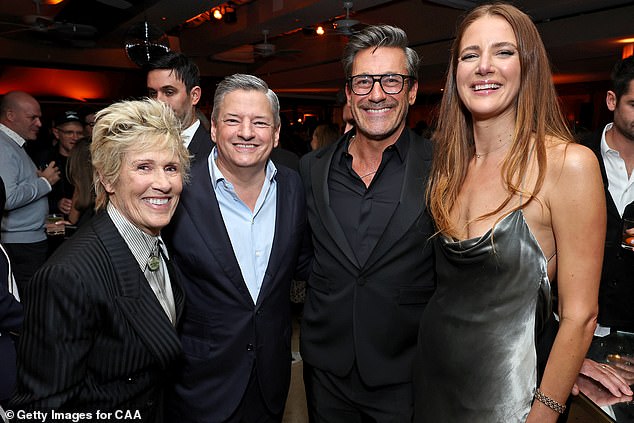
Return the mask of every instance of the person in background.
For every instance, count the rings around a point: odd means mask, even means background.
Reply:
[[[49,213],[62,214],[66,219],[71,211],[74,187],[67,175],[67,165],[68,159],[76,145],[79,139],[83,137],[84,130],[81,118],[78,112],[70,110],[63,112],[55,118],[52,130],[53,136],[57,141],[45,159],[44,163],[48,163],[54,161],[60,172],[60,181],[54,185],[52,191],[48,194],[49,208]]]
[[[602,130],[583,139],[582,143],[593,150],[599,161],[604,183],[608,214],[607,234],[605,240],[605,250],[599,297],[598,335],[607,335],[613,330],[634,332],[634,283],[632,283],[632,271],[634,267],[634,252],[621,247],[623,218],[634,218],[634,186],[632,185],[634,164],[634,56],[618,61],[612,72],[612,89],[607,92],[606,99],[607,108],[613,113],[613,121],[605,126]]]
[[[176,329],[183,309],[184,295],[161,239],[161,230],[170,220],[176,208],[189,165],[189,154],[183,145],[177,118],[167,104],[149,100],[116,103],[98,112],[91,149],[98,214],[60,247],[24,288],[25,319],[18,347],[18,380],[16,392],[11,401],[12,409],[91,413],[91,420],[117,421],[116,411],[130,412],[133,418],[146,422],[162,422],[164,390],[170,384],[176,362],[182,352]]]
[[[427,200],[438,231],[433,240],[436,254],[437,287],[422,316],[415,379],[415,422],[554,423],[565,410],[565,404],[589,346],[596,323],[598,290],[605,233],[605,204],[598,162],[590,150],[573,142],[559,106],[544,45],[531,18],[510,4],[485,4],[470,11],[459,26],[451,51],[449,70],[434,138],[434,158]],[[539,386],[537,382],[536,334],[540,331],[536,316],[550,317],[550,283],[557,275],[559,327]]]
[[[352,114],[351,107],[348,103],[347,103],[343,105],[342,112],[342,117],[344,124],[343,133],[349,132],[355,125],[354,115]]]
[[[594,334],[600,338],[616,331],[634,332],[634,283],[632,283],[632,271],[634,267],[634,251],[622,248],[622,231],[624,218],[634,218],[634,186],[632,185],[634,164],[634,55],[616,62],[611,74],[612,88],[606,94],[606,105],[613,114],[613,121],[597,132],[582,138],[581,143],[592,149],[598,159],[603,180],[607,209],[607,229],[599,295],[599,303],[598,326]],[[634,367],[626,371],[622,366],[599,363],[586,359],[581,370],[582,375],[600,381],[615,397],[630,396],[634,394],[628,384],[634,381]]]
[[[47,196],[60,178],[60,171],[54,162],[47,163],[46,169],[39,171],[23,148],[27,140],[35,140],[41,126],[41,111],[38,101],[26,92],[13,91],[4,95],[0,103],[0,177],[4,181],[6,192],[6,201],[2,218],[2,229],[1,240],[11,260],[13,272],[19,287],[26,283],[47,258],[48,244],[44,228],[48,211]]]
[[[83,119],[84,137],[90,137],[92,136],[92,132],[95,124],[96,114],[93,110],[85,110],[84,112]]]
[[[16,351],[14,337],[20,333],[23,319],[23,312],[22,305],[19,301],[19,296],[16,283],[11,270],[11,263],[6,252],[0,242],[0,357],[2,357],[2,361],[0,365],[0,410],[5,407],[15,387],[16,379]],[[0,177],[0,210],[4,209],[5,198],[6,194],[3,181]]]
[[[346,133],[354,127],[354,117],[353,117],[350,105],[347,100],[345,89],[343,89],[339,91],[338,90],[336,99],[338,104],[342,106],[342,119],[343,123],[342,128],[342,133]]]
[[[73,225],[81,226],[94,215],[95,197],[95,192],[92,177],[93,170],[91,162],[90,149],[91,141],[91,137],[84,137],[78,141],[69,158],[68,163],[68,177],[75,188],[73,193],[72,206],[67,220]]]
[[[269,158],[279,139],[280,122],[278,97],[261,79],[250,75],[234,74],[219,83],[215,92],[211,135],[216,144],[206,160],[201,157],[192,166],[191,184],[185,188],[180,205],[171,224],[166,228],[165,238],[172,251],[175,263],[182,274],[187,300],[180,333],[184,354],[183,367],[168,406],[168,421],[176,423],[198,422],[223,423],[281,422],[289,387],[291,363],[291,327],[290,284],[294,276],[305,277],[311,252],[306,235],[305,200],[299,175],[287,167],[275,165]]]
[[[310,145],[312,150],[316,150],[331,144],[337,141],[340,136],[340,131],[338,126],[334,124],[320,124],[314,129]]]
[[[149,97],[168,103],[173,109],[180,122],[185,145],[194,156],[207,157],[212,147],[212,143],[209,132],[201,123],[197,116],[196,106],[201,99],[200,74],[197,65],[190,59],[181,53],[169,52],[149,64],[146,82]]]
[[[312,270],[309,276],[300,333],[300,351],[302,356],[309,417],[315,423],[386,422],[411,422],[413,411],[412,368],[421,314],[434,288],[433,252],[428,240],[435,231],[426,210],[424,188],[431,165],[432,145],[406,127],[408,108],[415,103],[418,86],[417,76],[419,61],[417,53],[409,47],[406,32],[391,25],[368,26],[350,38],[343,55],[347,100],[355,120],[355,128],[342,136],[336,143],[305,155],[300,162],[300,172],[306,192],[308,215],[314,247]]]

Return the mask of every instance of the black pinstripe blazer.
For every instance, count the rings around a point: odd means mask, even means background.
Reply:
[[[171,378],[172,366],[182,349],[175,330],[154,295],[130,250],[107,214],[99,213],[70,239],[66,241],[35,275],[26,288],[25,319],[22,335],[18,347],[18,389],[12,400],[14,408],[65,411],[88,411],[139,410],[145,422],[162,422],[162,400],[164,388]],[[174,272],[170,270],[178,319],[182,311],[184,299],[182,290]]]

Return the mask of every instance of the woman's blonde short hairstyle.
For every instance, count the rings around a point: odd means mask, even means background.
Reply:
[[[96,196],[95,205],[96,210],[104,208],[108,203],[108,195],[103,184],[106,180],[109,184],[115,184],[120,176],[121,168],[126,154],[131,152],[154,151],[159,150],[172,152],[177,161],[180,165],[183,181],[187,182],[190,160],[189,154],[183,143],[180,123],[169,105],[152,99],[142,99],[144,100],[126,101],[115,103],[97,113],[92,137],[91,152],[93,168],[93,182]]]

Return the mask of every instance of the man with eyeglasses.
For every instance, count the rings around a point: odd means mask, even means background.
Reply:
[[[48,197],[49,203],[49,213],[61,214],[67,217],[71,210],[74,187],[66,175],[66,165],[71,152],[77,143],[84,135],[84,129],[82,120],[79,113],[73,110],[68,110],[61,113],[54,119],[53,124],[52,132],[54,139],[54,146],[49,152],[43,164],[54,161],[59,169],[60,173],[60,181],[54,185],[52,190]]]
[[[88,137],[92,137],[92,132],[95,125],[96,116],[96,112],[92,110],[89,110],[84,113],[83,123],[84,131],[84,136]]]
[[[415,51],[409,48],[406,34],[399,28],[384,25],[368,27],[351,37],[343,56],[347,99],[356,125],[335,144],[305,156],[300,163],[300,171],[306,192],[309,222],[312,232],[314,251],[312,271],[307,282],[307,294],[301,328],[301,354],[304,361],[304,379],[311,423],[409,422],[413,416],[412,368],[421,313],[434,288],[433,249],[428,241],[433,233],[432,223],[426,212],[424,194],[431,163],[431,145],[405,126],[409,106],[414,104],[418,87],[417,74],[419,59]]]

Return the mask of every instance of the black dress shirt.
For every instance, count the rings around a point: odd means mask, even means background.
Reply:
[[[360,176],[356,174],[352,167],[353,156],[348,153],[349,145],[354,136],[349,136],[346,142],[341,143],[333,157],[328,178],[330,205],[340,224],[350,245],[355,252],[360,265],[364,264],[377,243],[399,202],[405,169],[405,161],[409,147],[409,132],[404,130],[396,142],[385,149],[379,167],[370,184],[367,188]]]

